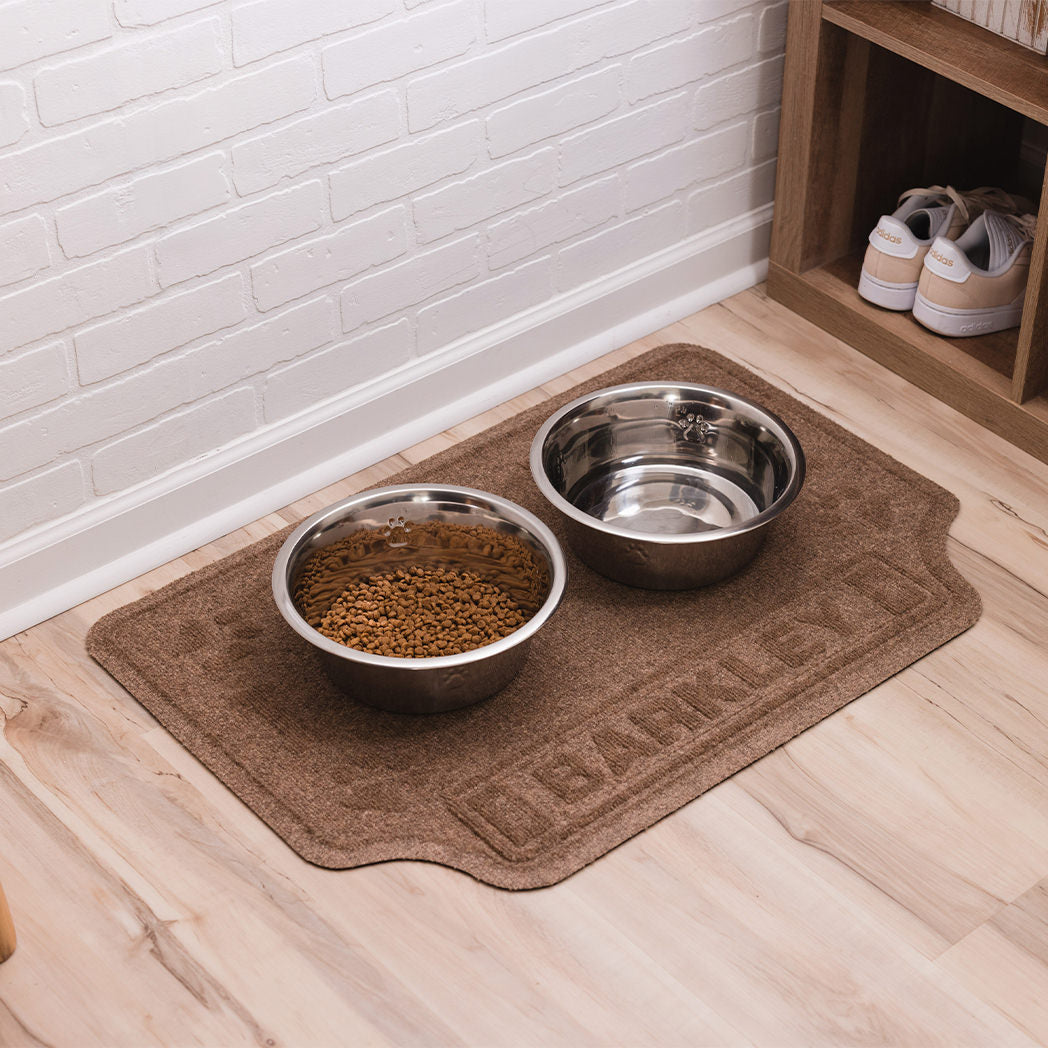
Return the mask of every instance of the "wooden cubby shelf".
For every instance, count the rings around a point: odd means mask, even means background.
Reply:
[[[1022,324],[1018,329],[965,339],[945,339],[921,327],[910,315],[880,309],[859,298],[856,286],[869,231],[905,188],[939,183],[958,186],[997,185],[1024,193],[1036,202],[1048,201],[1048,183],[1042,170],[1032,184],[1019,163],[1024,120],[1048,124],[1048,59],[931,5],[927,0],[804,0],[790,5],[778,171],[768,287],[772,297],[1043,461],[1048,461],[1048,219],[1038,221]]]

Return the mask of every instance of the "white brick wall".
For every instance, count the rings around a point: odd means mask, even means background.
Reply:
[[[418,311],[418,346],[421,353],[431,351],[549,299],[551,288],[549,259],[539,259],[508,273],[472,285],[468,289],[446,297]]]
[[[99,494],[113,493],[150,478],[154,473],[191,460],[217,448],[254,428],[256,412],[254,391],[242,388],[182,411],[104,446],[90,457],[95,490]]]
[[[423,11],[413,18],[399,20],[354,36],[323,50],[323,79],[327,96],[332,99],[364,90],[373,85],[399,79],[405,75],[465,53],[477,37],[471,0],[456,0],[451,3]]]
[[[688,132],[688,114],[689,98],[686,93],[680,93],[667,99],[637,108],[624,115],[616,117],[593,128],[562,138],[559,157],[560,185],[567,185],[587,176],[603,172],[641,156],[648,155],[682,140]]]
[[[571,244],[561,249],[558,255],[558,290],[566,291],[586,281],[592,273],[601,269],[614,270],[637,258],[656,253],[678,241],[684,224],[683,214],[684,206],[678,201],[673,201],[633,219]]]
[[[0,519],[0,542],[10,538],[30,527],[66,514],[82,505],[86,497],[82,468],[78,462],[68,461],[7,486],[4,491],[4,512]]]
[[[65,254],[71,258],[86,256],[106,247],[125,242],[144,232],[161,229],[179,219],[198,214],[229,200],[230,190],[226,173],[227,160],[222,152],[205,155],[189,162],[157,170],[56,209],[57,238]]]
[[[266,421],[274,421],[310,407],[331,397],[333,390],[348,388],[386,373],[406,363],[412,358],[415,342],[412,326],[406,318],[373,330],[363,336],[346,341],[282,368],[274,369],[266,378],[264,390],[264,408]]]
[[[112,376],[217,330],[235,325],[246,317],[242,276],[235,273],[221,279],[178,294],[161,296],[142,308],[124,312],[113,318],[79,331],[74,338],[79,377],[82,384],[87,385]]]
[[[485,8],[485,34],[488,41],[497,41],[533,29],[541,28],[554,21],[608,3],[610,0],[529,0],[525,3],[486,3]]]
[[[60,342],[46,345],[21,353],[12,354],[0,359],[0,420],[56,399],[70,388],[67,346]]]
[[[330,176],[330,185],[332,214],[335,222],[380,203],[406,197],[450,176],[464,173],[470,169],[481,155],[484,145],[482,124],[477,120],[433,134],[417,136],[394,148],[372,152],[368,157],[334,170]]]
[[[255,300],[260,310],[267,310],[325,286],[341,281],[402,255],[407,245],[406,211],[399,206],[343,227],[337,232],[308,241],[270,257],[250,267]]]
[[[157,162],[176,158],[309,107],[316,94],[314,63],[301,57],[207,88],[193,94],[134,108],[125,116],[96,120],[70,133],[35,136],[36,144],[0,156],[0,182],[5,188],[0,207],[4,213],[47,202]]]
[[[626,93],[631,103],[681,87],[743,61],[753,52],[754,16],[747,14],[680,40],[675,40],[646,50],[631,59],[627,71]]]
[[[523,312],[768,202],[773,188],[786,7],[784,0],[152,0],[10,0],[0,4],[0,543],[145,481]]]
[[[6,349],[17,348],[43,336],[62,331],[143,300],[155,291],[155,282],[150,271],[149,251],[145,246],[138,246],[34,283],[0,298],[0,345]]]
[[[367,323],[407,309],[434,296],[440,292],[481,277],[483,270],[481,262],[483,255],[478,234],[473,234],[434,249],[417,254],[409,260],[364,276],[349,285],[341,295],[343,328],[347,333],[357,330]]]
[[[47,224],[41,215],[31,214],[0,227],[0,285],[16,283],[48,267],[51,263]]]
[[[489,268],[497,269],[533,254],[540,249],[568,240],[615,218],[621,211],[622,185],[618,177],[609,177],[565,193],[545,204],[518,212],[505,220],[493,223],[489,228],[487,236],[487,251]]]
[[[234,180],[238,193],[245,195],[267,188],[319,165],[364,152],[372,147],[393,141],[399,134],[399,104],[395,92],[386,91],[347,105],[326,108],[323,112],[294,122],[282,128],[269,130],[234,147],[232,151]]]
[[[140,41],[132,40],[104,51],[43,68],[34,80],[37,112],[43,125],[54,125],[113,109],[138,98],[188,85],[218,73],[222,65],[222,25],[215,18]]]
[[[698,182],[704,183],[742,167],[751,135],[749,123],[738,123],[694,139],[685,144],[629,165],[626,170],[624,187],[626,210],[631,212],[665,198]]]
[[[215,216],[163,236],[156,243],[156,259],[159,282],[165,287],[182,282],[194,276],[203,276],[225,266],[246,260],[321,227],[327,205],[325,188],[320,181],[312,181],[224,211]]]
[[[619,107],[621,70],[609,67],[571,81],[550,90],[528,95],[523,100],[495,109],[486,121],[490,156],[500,157],[532,144],[592,122],[611,113]]]
[[[19,0],[0,6],[0,38],[4,43],[0,53],[0,69],[11,69],[44,57],[68,51],[112,36],[113,32],[107,3],[103,0]]]
[[[256,2],[234,6],[232,27],[235,64],[239,66],[329,35],[339,34],[393,14],[397,6],[396,0],[354,0],[350,4],[343,0],[312,0],[308,4],[298,0],[256,0]]]
[[[124,27],[150,26],[189,12],[197,11],[215,5],[220,0],[114,0],[114,11],[118,23]]]
[[[413,209],[414,221],[418,239],[423,243],[439,239],[457,230],[473,226],[484,220],[510,211],[519,206],[548,195],[554,183],[555,153],[551,148],[521,158],[490,166],[485,171],[416,198]]]
[[[0,82],[0,147],[12,144],[20,140],[29,128],[29,121],[26,105],[26,92],[20,83]]]

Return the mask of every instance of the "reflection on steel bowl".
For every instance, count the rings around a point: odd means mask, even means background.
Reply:
[[[767,535],[768,526],[796,499],[804,481],[805,459],[799,442],[783,421],[754,402],[727,391],[701,385],[653,382],[623,385],[594,392],[565,406],[546,421],[532,442],[530,464],[535,483],[563,519],[570,544],[581,559],[597,572],[629,585],[657,589],[683,589],[707,585],[733,575],[754,557]]]
[[[566,569],[563,554],[555,537],[542,522],[518,505],[495,495],[463,487],[406,485],[363,492],[340,501],[305,520],[287,539],[273,564],[272,587],[277,607],[290,626],[315,648],[329,677],[345,692],[363,703],[396,712],[429,713],[455,709],[485,699],[506,686],[521,669],[530,640],[555,612],[565,589]],[[511,595],[528,616],[524,624],[502,639],[455,654],[414,657],[378,654],[350,647],[320,633],[312,624],[350,586],[386,573],[413,569],[469,571]],[[310,587],[307,597],[299,585],[313,554],[338,544],[340,552],[331,558],[334,567]],[[520,542],[530,551],[531,573],[526,579],[514,575],[515,563],[503,552]],[[514,540],[500,544],[464,540],[477,524]]]

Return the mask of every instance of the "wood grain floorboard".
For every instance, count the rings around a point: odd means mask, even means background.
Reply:
[[[1040,1044],[1048,1043],[1048,994],[1044,991],[1048,982],[1048,879],[1044,879],[1000,912],[990,921],[976,929],[941,958],[943,968],[993,1004],[995,1008]]]
[[[775,303],[758,287],[646,337],[276,512],[0,644],[0,875],[18,927],[19,949],[0,969],[0,1046],[446,1045],[1005,1046],[1048,1042],[1048,468]],[[962,505],[949,542],[950,557],[982,594],[985,615],[974,628],[566,881],[547,890],[508,894],[431,863],[388,863],[351,871],[326,871],[303,862],[84,654],[84,635],[99,616],[652,347],[675,340],[702,343],[740,362],[957,495]]]

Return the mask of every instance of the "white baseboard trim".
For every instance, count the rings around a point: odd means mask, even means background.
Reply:
[[[768,205],[681,242],[674,247],[461,340],[377,380],[239,440],[222,449],[0,545],[0,640],[15,634],[546,381],[765,279],[772,208]]]

